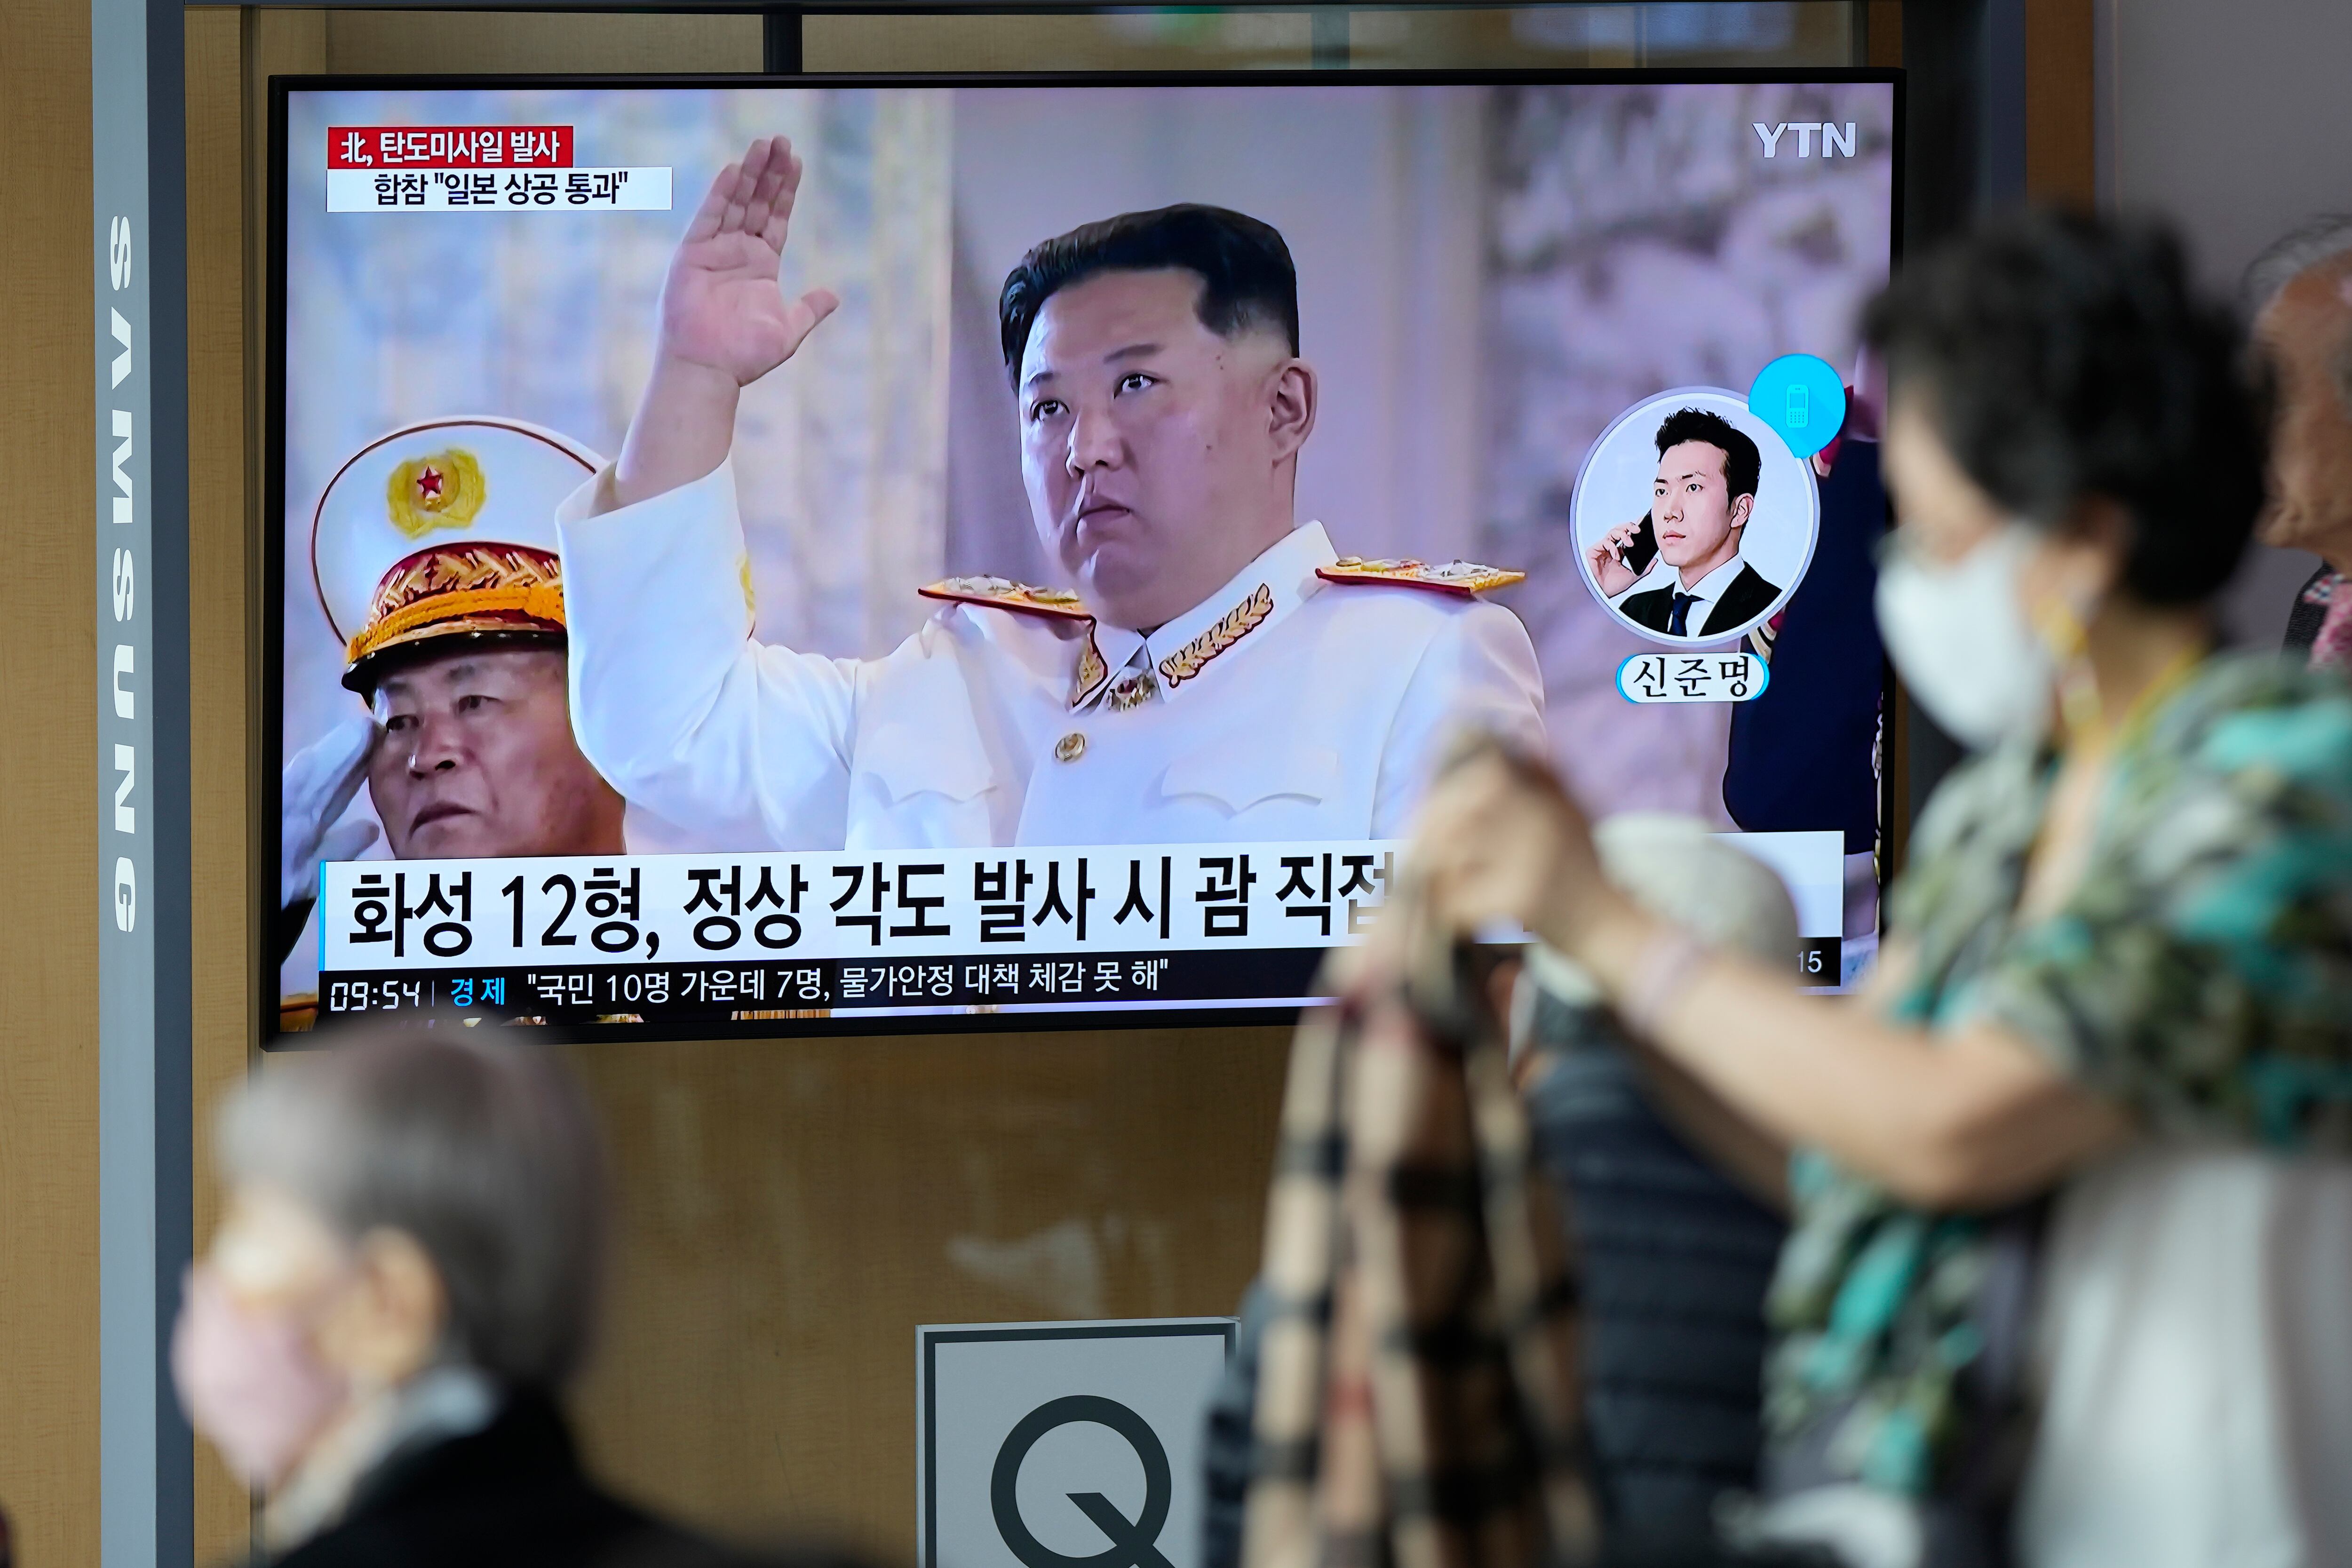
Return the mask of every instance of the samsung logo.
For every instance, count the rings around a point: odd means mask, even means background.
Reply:
[[[135,426],[132,410],[111,407],[108,433],[114,440],[110,470],[114,489],[110,510],[113,525],[127,526],[133,522],[135,495],[132,479],[123,467],[134,453]],[[138,774],[137,745],[117,742],[111,744],[112,769],[118,777],[112,798],[112,831],[126,837],[136,836],[136,807],[132,799]],[[110,595],[113,620],[127,637],[136,611],[134,549],[125,544],[111,551]],[[134,649],[129,641],[113,645],[110,664],[111,714],[119,720],[136,721]],[[113,873],[113,913],[117,931],[128,933],[136,930],[137,895],[135,866],[128,854],[116,857]],[[117,294],[128,288],[131,279],[131,226],[127,216],[114,216],[109,224],[109,280]],[[131,323],[110,304],[107,310],[108,336],[120,347],[108,366],[109,390],[118,389],[134,370]],[[100,437],[100,451],[105,456],[105,436]]]
[[[1818,133],[1821,158],[1855,156],[1855,122],[1846,122],[1843,127],[1828,122],[1787,122],[1768,127],[1763,122],[1753,122],[1752,127],[1762,145],[1764,158],[1776,158],[1783,135],[1793,132],[1796,138],[1794,156],[1801,158],[1814,157],[1814,139]]]

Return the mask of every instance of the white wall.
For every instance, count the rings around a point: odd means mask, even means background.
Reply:
[[[2109,206],[2158,210],[2180,224],[2194,247],[2199,271],[2209,286],[2235,292],[2242,269],[2271,240],[2314,213],[2352,211],[2352,113],[2347,110],[2347,87],[2352,84],[2352,0],[2096,0],[2099,190]],[[2316,563],[2307,554],[2257,549],[2231,593],[2231,627],[2247,642],[2275,640],[2295,588]]]

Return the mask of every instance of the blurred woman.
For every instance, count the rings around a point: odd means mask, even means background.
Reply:
[[[2213,598],[2231,575],[2263,499],[2259,422],[2237,382],[2237,345],[2226,315],[2192,297],[2178,247],[2155,230],[2048,214],[2011,219],[1906,268],[1865,319],[1895,380],[1883,457],[1901,522],[1878,589],[1885,640],[1915,700],[1982,756],[1951,776],[1921,818],[1890,907],[1888,943],[1862,1006],[1802,994],[1789,973],[1702,944],[1653,917],[1601,877],[1584,816],[1545,770],[1490,750],[1456,770],[1429,801],[1412,858],[1424,897],[1459,931],[1514,918],[1595,977],[1632,1029],[1733,1115],[1686,1121],[1733,1168],[1754,1169],[1757,1145],[1784,1151],[1792,1226],[1769,1298],[1765,1505],[1747,1523],[1750,1537],[1824,1543],[1851,1563],[1993,1561],[2000,1501],[2017,1481],[2021,1281],[2016,1209],[2138,1138],[2341,1145],[2352,1056],[2352,699],[2337,680],[2217,649]],[[2326,1524],[2292,1517],[2313,1495],[2233,1496],[2230,1467],[2189,1462],[2193,1439],[2040,1499],[2026,1561],[2115,1562],[2067,1520],[2068,1511],[2199,1521],[2179,1561],[2325,1561]],[[2293,1373],[2235,1388],[2187,1369],[2179,1419],[2296,1413]],[[2215,1556],[2215,1531],[2285,1554]],[[2324,1317],[2317,1355],[2348,1360]],[[2261,1324],[2260,1280],[2244,1286]]]
[[[601,1490],[583,1473],[556,1397],[582,1362],[593,1331],[604,1250],[604,1157],[585,1101],[554,1058],[540,1047],[454,1034],[377,1038],[273,1064],[228,1103],[220,1124],[220,1154],[232,1192],[208,1254],[192,1269],[173,1349],[175,1379],[193,1424],[247,1484],[266,1495],[260,1534],[268,1556],[289,1568],[531,1563],[706,1561],[707,1548]]]

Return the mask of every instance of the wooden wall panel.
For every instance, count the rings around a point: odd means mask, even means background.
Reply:
[[[2025,70],[2026,182],[2029,197],[2090,209],[2096,198],[2094,0],[2033,0],[2026,8]]]
[[[1119,70],[1185,68],[1309,68],[1314,63],[1312,18],[1305,13],[1260,12],[1239,16],[911,15],[871,14],[808,16],[803,22],[803,66],[810,71],[941,71]]]
[[[949,16],[873,12],[810,15],[803,22],[803,64],[810,71],[968,71],[1309,68],[1328,34],[1305,11],[1138,7],[1119,14],[971,14]],[[1851,64],[1857,0],[1800,0],[1785,7],[1790,31],[1774,49],[1649,51],[1643,41],[1652,25],[1649,7],[1623,6],[1597,39],[1570,26],[1545,27],[1522,8],[1467,4],[1354,11],[1340,32],[1348,64],[1360,68],[1446,68],[1827,65]]]
[[[764,23],[757,14],[717,15],[397,11],[370,8],[324,11],[327,70],[334,72],[707,72],[757,71],[761,65]]]
[[[17,1561],[38,1567],[98,1564],[100,1552],[98,1166],[96,807],[93,340],[89,12],[83,0],[5,0],[0,19],[0,278],[7,281],[0,333],[0,525],[6,565],[0,587],[0,860],[7,890],[0,903],[0,1503],[16,1523]]]
[[[242,1079],[256,1042],[255,920],[250,899],[253,670],[249,655],[254,573],[246,386],[247,354],[246,154],[242,12],[233,5],[189,8],[184,32],[187,195],[190,708],[192,930],[192,1108],[194,1118],[194,1236],[208,1237],[219,1207],[210,1134],[214,1110],[225,1090]],[[194,1458],[194,1552],[200,1564],[243,1559],[251,1540],[249,1496],[208,1447],[199,1443]]]
[[[575,1402],[586,1445],[602,1471],[651,1503],[722,1530],[772,1536],[816,1531],[865,1546],[887,1563],[910,1561],[914,1544],[914,1331],[918,1323],[1230,1313],[1255,1268],[1287,1031],[1263,1029],[581,1047],[574,1052],[616,1147],[621,1201],[615,1285],[604,1349]]]
[[[1862,62],[1874,68],[1900,68],[1903,64],[1903,0],[1864,0],[1866,9],[1867,59]]]

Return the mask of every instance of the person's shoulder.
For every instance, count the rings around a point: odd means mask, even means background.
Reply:
[[[2352,690],[2339,670],[2312,670],[2299,658],[2234,651],[2208,658],[2148,721],[2149,745],[2167,750],[2192,750],[2215,766],[2292,766],[2344,724],[2352,724]]]
[[[1073,590],[1030,584],[997,575],[970,574],[941,579],[916,590],[920,597],[931,603],[936,613],[877,665],[876,672],[925,663],[960,647],[962,655],[992,665],[1005,659],[1023,668],[1063,679],[1068,647],[1089,635],[1096,620],[1091,611]]]
[[[603,1488],[581,1468],[566,1419],[550,1395],[527,1389],[511,1395],[488,1426],[396,1455],[360,1480],[344,1517],[278,1560],[273,1568],[402,1568],[427,1561],[441,1568],[496,1568],[522,1560],[553,1568],[585,1568],[644,1551],[661,1560],[697,1542],[697,1538]]]
[[[1670,575],[1661,586],[1627,593],[1613,604],[1617,613],[1639,625],[1656,631],[1665,631],[1670,624],[1675,580]]]
[[[2352,802],[2352,689],[2337,671],[2310,669],[2295,659],[2265,654],[2230,653],[2209,658],[2152,719],[2138,751],[2141,765],[2236,781],[2263,795],[2316,791]]]
[[[2282,642],[2282,652],[2289,656],[2308,656],[2325,623],[2330,603],[2340,583],[2333,568],[2322,563],[2300,587],[2289,613]]]
[[[604,1489],[586,1476],[572,1472],[552,1476],[532,1473],[502,1478],[451,1479],[360,1510],[271,1563],[271,1568],[407,1568],[428,1560],[444,1568],[490,1568],[524,1558],[551,1568],[644,1563],[649,1568],[703,1568],[734,1561],[718,1546]]]
[[[2310,930],[2341,930],[2336,899],[2352,851],[2352,693],[2339,679],[2273,656],[2230,653],[2205,659],[2149,712],[2118,753],[2109,837],[2114,866],[2142,896],[2158,889],[2174,927],[2205,939],[2268,940],[2277,917],[2293,907],[2310,911]]]
[[[1525,580],[1525,573],[1460,561],[1434,564],[1414,560],[1370,560],[1344,555],[1316,573],[1322,585],[1309,604],[1348,631],[1382,639],[1433,638],[1463,624],[1484,624],[1490,616],[1516,620],[1511,612],[1485,595]]]
[[[343,1521],[269,1563],[269,1568],[409,1568],[429,1559],[443,1568],[488,1568],[527,1558],[551,1568],[723,1568],[743,1561],[738,1555],[586,1482],[569,1488],[526,1487],[504,1496],[407,1500],[403,1506]]]
[[[1316,570],[1318,578],[1330,584],[1415,590],[1424,595],[1446,601],[1475,601],[1478,595],[1525,582],[1526,572],[1457,559],[1437,564],[1414,558],[1371,559],[1343,554]]]
[[[1961,761],[1937,783],[1916,816],[1901,872],[1894,878],[1886,895],[1886,925],[1907,935],[1923,955],[1923,972],[1939,972],[1977,931],[2004,920],[2014,897],[2011,869],[2027,852],[2042,825],[2049,753],[2039,742],[2014,741]]]
[[[1782,590],[1743,558],[1740,568],[1725,589],[1707,624],[1710,637],[1718,624],[1727,627],[1748,622],[1764,614],[1780,595]]]
[[[955,605],[1054,622],[1087,622],[1094,618],[1076,593],[1071,590],[1031,584],[992,574],[974,574],[943,578],[916,590],[921,597],[946,605]]]
[[[2113,850],[2086,874],[2114,910],[2150,912],[2176,947],[2175,969],[2202,987],[2181,989],[2181,1011],[2197,1032],[2184,1038],[2192,1056],[2210,1061],[2214,1029],[2234,1038],[2245,1016],[2262,1016],[2273,1035],[2345,1059],[2352,985],[2337,958],[2352,937],[2346,894],[2352,886],[2352,692],[2339,678],[2273,656],[2234,653],[2207,658],[2152,715],[2122,756],[2106,837]]]
[[[347,1523],[331,1528],[277,1557],[255,1557],[255,1565],[266,1563],[268,1568],[402,1568],[407,1560],[403,1542],[378,1528]]]
[[[2039,740],[2013,740],[1963,759],[1940,780],[1920,811],[1911,836],[1909,864],[1916,868],[1954,858],[1977,859],[1989,834],[2005,840],[2029,841],[2040,825],[2049,759],[2046,744]]]

